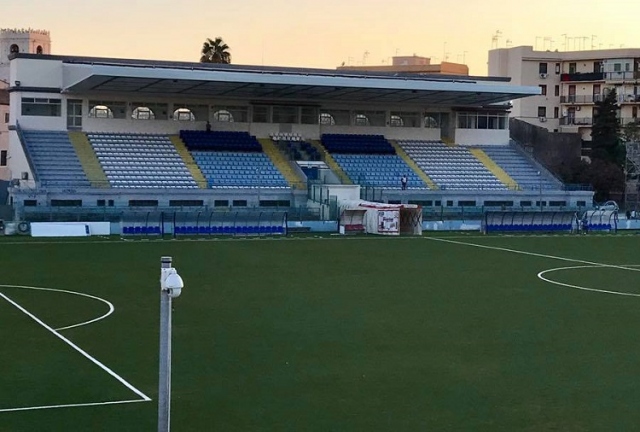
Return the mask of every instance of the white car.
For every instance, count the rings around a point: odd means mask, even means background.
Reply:
[[[617,211],[619,210],[619,206],[618,205],[615,201],[608,201],[596,207],[598,208],[596,209],[601,210]]]

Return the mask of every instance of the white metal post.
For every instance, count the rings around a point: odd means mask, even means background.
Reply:
[[[158,432],[170,432],[170,408],[171,386],[171,309],[172,298],[168,290],[165,285],[165,281],[171,268],[172,262],[172,257],[161,257],[161,264],[160,321],[159,367],[159,382],[158,405]]]

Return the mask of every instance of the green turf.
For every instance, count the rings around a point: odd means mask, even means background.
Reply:
[[[174,311],[172,431],[534,431],[633,430],[640,421],[640,389],[636,384],[640,298],[587,292],[551,284],[536,278],[538,273],[551,268],[586,265],[552,258],[443,242],[432,239],[329,239],[216,241],[5,243],[0,250],[4,270],[0,283],[68,289],[102,297],[115,304],[115,313],[101,322],[60,332],[150,397],[154,402],[0,414],[0,431],[154,431],[156,421],[159,257],[171,254],[187,286]],[[0,388],[12,389],[25,379],[32,391],[0,394],[1,408],[62,400],[94,402],[97,388],[103,401],[137,396],[0,298],[0,325],[5,341],[0,351],[5,366]],[[485,237],[469,235],[445,235],[444,239],[598,263],[636,265],[637,237]],[[6,294],[53,327],[77,323],[106,313],[106,306],[96,301],[59,294],[0,288]],[[640,271],[599,267],[547,273],[548,277],[561,283],[640,294]]]

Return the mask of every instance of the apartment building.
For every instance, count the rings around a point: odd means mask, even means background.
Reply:
[[[595,102],[600,101],[609,90],[615,89],[618,96],[618,116],[622,125],[637,121],[640,104],[640,49],[614,49],[564,52],[554,51],[534,51],[530,45],[511,48],[502,48],[489,51],[488,75],[510,77],[515,85],[536,85],[540,87],[540,95],[519,100],[513,102],[512,117],[546,128],[550,131],[580,133],[583,140],[590,141]]]

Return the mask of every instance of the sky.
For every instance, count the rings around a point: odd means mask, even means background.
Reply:
[[[640,48],[640,0],[584,0],[563,2],[555,0],[401,0],[240,0],[221,2],[210,0],[0,0],[0,28],[37,28],[51,31],[53,54],[188,61],[197,61],[205,38],[222,37],[230,48],[233,63],[265,65],[334,68],[342,63],[354,65],[377,65],[389,63],[393,55],[418,55],[432,58],[432,64],[444,60],[468,63],[471,75],[487,75],[487,51],[493,47],[529,45],[541,49],[620,48]]]

